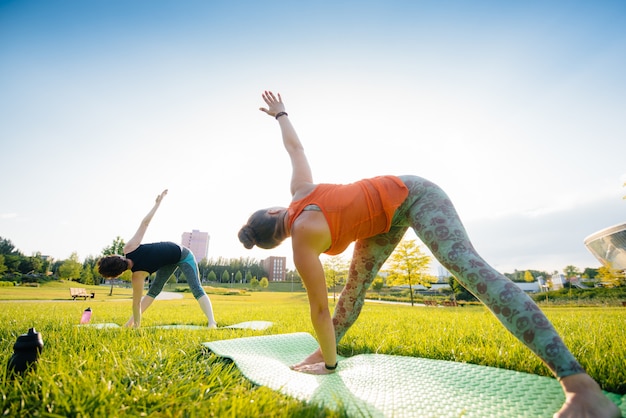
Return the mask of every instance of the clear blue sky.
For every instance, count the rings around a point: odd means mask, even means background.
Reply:
[[[289,204],[289,163],[281,144],[277,122],[259,111],[263,89],[281,92],[291,118],[307,150],[316,182],[348,182],[380,174],[417,174],[439,183],[453,199],[479,252],[500,272],[529,269],[554,271],[571,264],[580,268],[600,266],[583,245],[583,238],[600,229],[626,222],[626,122],[626,3],[622,1],[503,2],[499,1],[329,1],[305,2],[110,0],[0,1],[0,165],[4,177],[0,185],[0,234],[27,255],[38,251],[62,260],[76,251],[80,258],[96,255],[118,235],[128,240],[162,188],[170,191],[150,227],[145,241],[180,240],[181,232],[199,229],[211,235],[209,257],[264,257],[291,253],[288,241],[275,251],[243,250],[236,233],[254,209]]]

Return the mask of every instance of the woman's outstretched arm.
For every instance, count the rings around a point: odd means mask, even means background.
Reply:
[[[297,371],[314,374],[325,374],[332,373],[337,363],[337,351],[334,328],[328,304],[328,297],[323,267],[319,259],[320,247],[324,246],[325,239],[320,239],[320,235],[326,237],[323,227],[321,231],[302,228],[296,225],[296,229],[293,234],[292,241],[295,265],[307,290],[307,295],[309,300],[311,321],[315,331],[322,355],[323,361],[315,363],[297,365],[292,368]],[[325,365],[331,366],[329,370]]]
[[[161,194],[157,196],[154,206],[142,220],[139,227],[134,235],[125,245],[123,250],[125,254],[129,253],[133,251],[138,248],[142,241],[148,226],[154,215],[159,207],[162,200],[165,196],[169,190],[165,189]]]
[[[296,132],[288,117],[280,94],[275,95],[269,91],[265,91],[262,96],[268,108],[261,107],[260,110],[277,119],[281,129],[283,144],[289,155],[292,164],[291,193],[295,200],[298,198],[297,194],[305,195],[309,192],[313,183],[312,173],[302,145]]]

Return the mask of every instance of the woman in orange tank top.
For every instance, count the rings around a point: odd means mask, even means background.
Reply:
[[[556,416],[566,417],[583,416],[619,416],[619,410],[602,392],[599,386],[583,369],[564,344],[552,325],[530,297],[508,279],[493,268],[475,251],[453,206],[446,194],[432,182],[416,176],[387,176],[364,180],[348,185],[315,184],[303,147],[288,117],[281,96],[265,91],[262,96],[268,107],[259,109],[275,118],[280,126],[283,143],[292,164],[291,188],[292,201],[289,207],[275,207],[256,211],[239,232],[239,238],[245,247],[273,248],[291,236],[294,263],[307,290],[311,319],[320,347],[307,358],[292,367],[296,371],[314,374],[333,373],[337,367],[337,344],[356,320],[364,303],[365,293],[381,267],[410,227],[444,267],[454,275],[461,284],[481,300],[510,332],[544,361],[559,380],[565,393],[566,401]],[[355,242],[348,280],[331,318],[324,272],[319,256],[323,253],[340,254],[350,242]]]

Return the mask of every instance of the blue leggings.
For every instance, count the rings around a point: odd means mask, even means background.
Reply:
[[[347,283],[338,301],[333,317],[337,343],[339,342],[358,317],[364,302],[366,292],[381,267],[403,237],[407,229],[411,227],[440,263],[457,278],[460,283],[486,305],[502,324],[518,339],[539,356],[558,378],[585,372],[564,344],[552,325],[531,298],[512,282],[493,268],[477,254],[471,243],[456,211],[445,192],[432,182],[416,176],[400,176],[409,190],[409,195],[394,214],[391,228],[388,232],[356,242]]]
[[[155,278],[148,290],[147,296],[154,298],[162,291],[164,285],[178,267],[185,276],[190,289],[195,298],[198,299],[206,294],[200,283],[198,267],[194,255],[189,249],[182,247],[181,254],[181,258],[179,263],[167,265],[157,270]]]

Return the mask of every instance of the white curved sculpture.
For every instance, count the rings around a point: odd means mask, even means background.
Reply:
[[[626,270],[626,223],[624,223],[601,230],[585,238],[584,243],[590,252],[604,265],[616,270]]]

